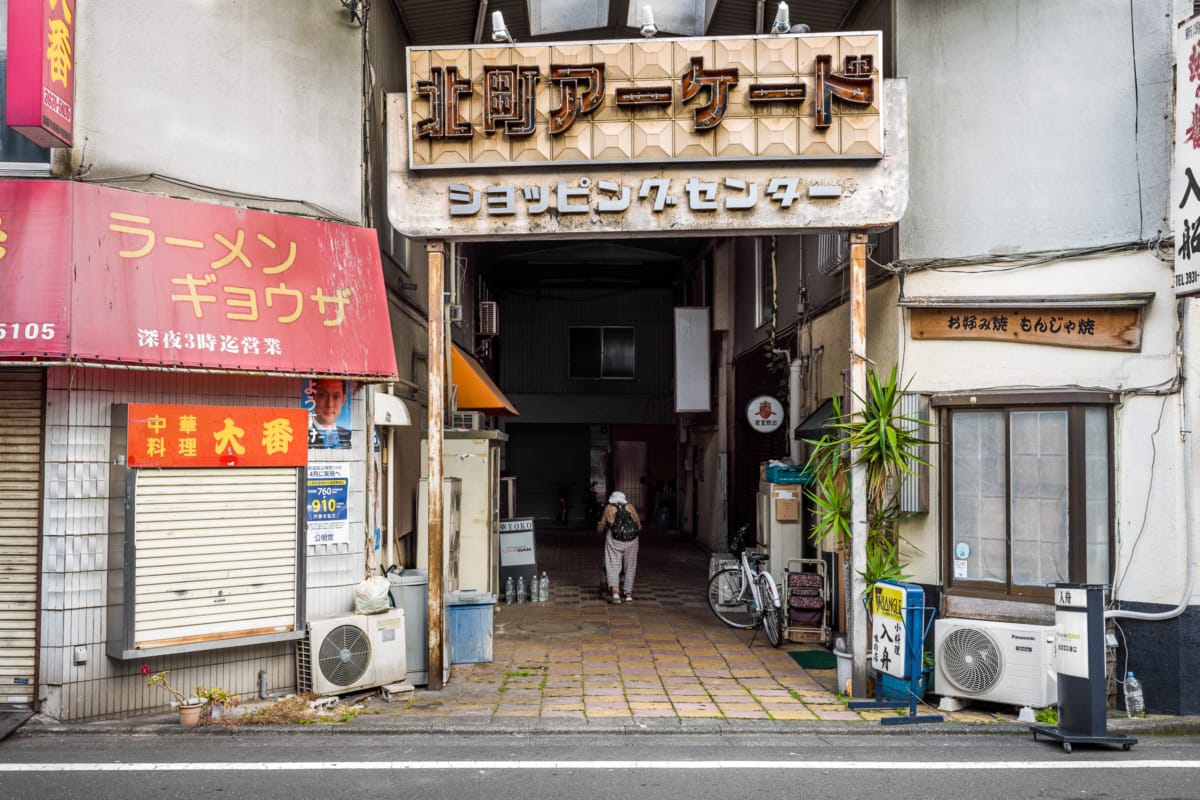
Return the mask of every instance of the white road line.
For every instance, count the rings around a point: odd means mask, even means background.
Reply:
[[[946,771],[991,770],[1200,769],[1200,761],[1142,760],[1077,760],[1069,757],[1059,761],[1009,762],[957,761],[908,762],[780,761],[447,761],[290,762],[70,763],[0,763],[0,772],[154,772],[177,771],[202,772],[254,771],[421,770],[652,770],[675,769],[698,770],[733,769],[812,771],[909,770],[935,770]]]

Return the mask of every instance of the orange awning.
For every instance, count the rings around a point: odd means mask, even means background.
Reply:
[[[451,380],[457,387],[457,409],[465,411],[480,411],[493,416],[518,416],[518,412],[490,378],[480,364],[471,356],[455,345],[452,347],[451,368]]]

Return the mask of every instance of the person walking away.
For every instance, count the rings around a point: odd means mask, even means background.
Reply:
[[[641,525],[636,508],[628,502],[623,492],[614,491],[610,496],[597,524],[597,532],[606,534],[605,543],[605,567],[607,580],[611,593],[611,603],[619,605],[622,601],[618,581],[623,567],[624,571],[624,603],[633,603],[632,589],[635,577],[639,545],[638,539]]]

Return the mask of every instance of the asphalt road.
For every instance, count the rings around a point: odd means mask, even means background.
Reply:
[[[838,798],[968,798],[982,800],[1025,798],[1200,798],[1200,737],[1146,737],[1127,753],[1118,748],[1078,745],[1070,755],[1059,746],[1024,735],[948,735],[916,730],[907,735],[851,734],[588,734],[472,735],[340,734],[315,731],[216,735],[18,734],[0,743],[0,799],[210,798],[389,798],[523,800],[561,800],[568,797],[649,800],[756,797],[800,800]]]

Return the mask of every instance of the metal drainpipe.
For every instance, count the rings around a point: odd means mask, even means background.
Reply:
[[[800,441],[795,435],[795,430],[800,420],[800,394],[802,370],[802,362],[799,358],[795,358],[790,362],[789,375],[789,400],[788,429],[789,455],[793,465],[799,465],[801,449]]]

